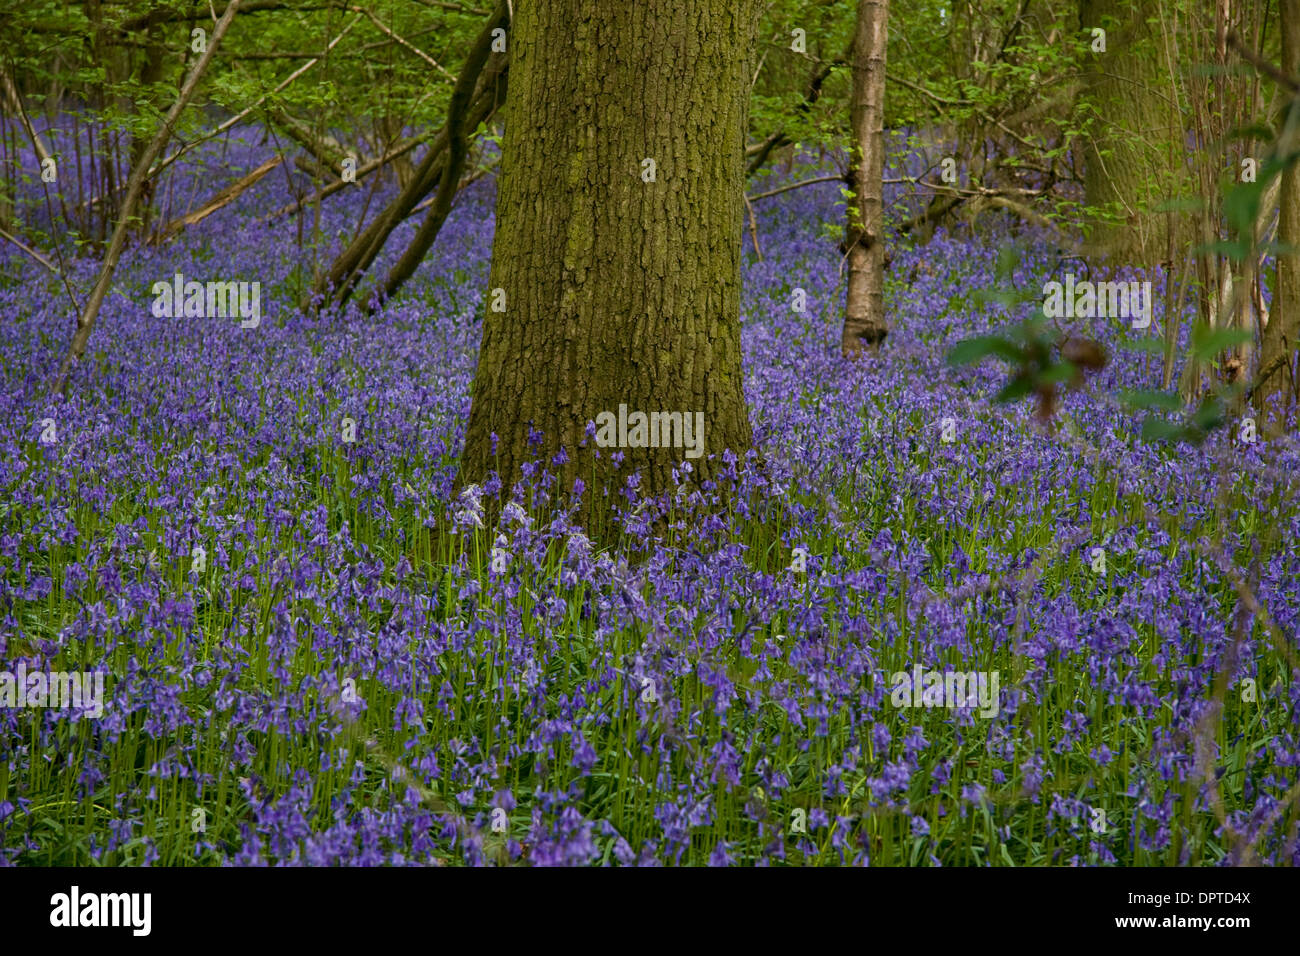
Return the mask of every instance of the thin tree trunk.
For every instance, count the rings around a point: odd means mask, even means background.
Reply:
[[[743,456],[753,440],[742,385],[739,314],[746,110],[758,16],[754,0],[643,0],[634,4],[557,1],[516,4],[511,41],[511,110],[507,118],[498,190],[496,227],[483,336],[460,475],[461,483],[480,482],[495,472],[509,489],[531,459],[550,467],[562,447],[569,458],[559,469],[559,491],[567,495],[578,477],[588,486],[582,507],[590,534],[600,534],[610,505],[624,503],[619,490],[633,471],[640,472],[639,494],[650,497],[677,487],[672,470],[689,461],[694,480],[718,476],[725,449]],[[620,414],[679,412],[682,424],[705,423],[696,458],[678,430],[649,435],[649,430],[602,428],[594,440],[586,438],[587,423]],[[623,466],[615,470],[610,459],[621,452]]]
[[[1284,251],[1277,256],[1275,290],[1268,322],[1263,333],[1260,360],[1260,381],[1254,394],[1261,409],[1267,411],[1272,404],[1281,413],[1300,402],[1300,385],[1297,381],[1296,355],[1300,340],[1300,255],[1294,251],[1300,247],[1300,162],[1291,162],[1282,175],[1279,202],[1278,240]],[[1289,77],[1300,77],[1300,0],[1281,0],[1282,71]],[[1290,107],[1284,113],[1275,151],[1282,156],[1300,146],[1300,95],[1293,95]]]
[[[389,272],[384,282],[383,297],[388,299],[414,273],[432,244],[451,210],[452,201],[459,187],[468,149],[468,135],[475,127],[469,127],[469,112],[478,77],[491,53],[493,31],[508,23],[508,10],[504,1],[492,19],[482,30],[468,56],[455,86],[447,108],[447,119],[444,129],[447,145],[447,153],[436,198],[412,242]]]
[[[51,389],[52,395],[62,395],[72,368],[82,357],[124,247],[131,220],[149,174],[151,164],[173,132],[181,113],[188,103],[235,15],[241,0],[230,0],[224,13],[216,24],[206,50],[197,62],[155,136],[146,148],[131,172],[116,224],[96,283],[77,321],[77,329]]]
[[[370,267],[393,231],[441,181],[447,158],[448,136],[445,128],[434,140],[416,170],[413,178],[376,218],[348,244],[314,286],[314,294],[320,298],[330,293],[334,304],[342,305],[350,298],[361,278]],[[474,72],[483,71],[478,79],[478,90],[464,125],[469,129],[474,129],[493,115],[499,103],[508,66],[507,57],[501,56],[495,64],[490,59],[486,68],[480,63]],[[495,16],[487,29],[501,27],[509,18],[504,3],[500,11],[502,20]],[[312,303],[304,301],[301,308],[308,309]]]
[[[847,179],[854,197],[848,208],[847,236],[848,284],[841,348],[846,359],[858,356],[865,347],[876,347],[889,332],[884,311],[883,283],[885,250],[882,193],[884,158],[884,99],[888,21],[888,0],[859,0],[853,55],[851,107],[853,159]]]

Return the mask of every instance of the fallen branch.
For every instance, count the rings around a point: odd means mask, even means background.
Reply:
[[[931,223],[936,223],[962,203],[967,197],[959,195],[951,195],[941,199],[936,195],[924,212],[912,217],[900,224],[897,228],[899,233],[904,234],[911,232],[915,228]]]
[[[283,155],[278,155],[269,159],[251,172],[224,189],[198,210],[173,220],[162,229],[155,240],[156,245],[166,241],[187,227],[196,224],[230,203],[283,162]]]
[[[1061,227],[1057,223],[1027,206],[1001,195],[982,196],[978,201],[992,207],[1004,209],[1033,224],[1057,234],[1062,232]]]

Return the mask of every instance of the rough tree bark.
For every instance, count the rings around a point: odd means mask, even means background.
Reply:
[[[846,181],[855,198],[848,205],[846,239],[848,266],[848,287],[841,348],[846,359],[859,355],[865,347],[876,347],[889,332],[884,311],[884,225],[882,200],[884,155],[884,100],[888,22],[888,0],[859,0],[852,56],[853,69],[851,103],[853,154]]]
[[[673,489],[672,468],[685,460],[685,447],[596,447],[584,430],[604,412],[676,412],[704,414],[703,455],[691,461],[694,479],[721,472],[724,448],[743,456],[753,440],[742,385],[739,310],[747,92],[758,25],[754,0],[650,0],[629,4],[553,0],[516,5],[511,41],[511,102],[506,119],[489,290],[502,289],[504,312],[487,309],[460,479],[476,483],[495,471],[509,489],[529,459],[549,463],[562,446],[570,458],[559,470],[559,491],[567,493],[576,477],[587,485],[583,511],[590,531],[608,511],[601,489],[614,497],[628,474],[639,470],[643,496]],[[611,452],[625,455],[621,470],[611,468]],[[542,433],[540,445],[529,446],[529,429]]]
[[[1266,410],[1271,406],[1281,410],[1300,402],[1300,386],[1297,382],[1296,355],[1300,340],[1300,255],[1293,251],[1277,255],[1275,292],[1267,326],[1262,337],[1260,360],[1260,380],[1255,395],[1261,409]],[[1300,249],[1300,162],[1292,162],[1283,173],[1279,201],[1278,241],[1285,248]],[[1290,78],[1300,77],[1300,0],[1281,0],[1280,9],[1282,48],[1282,70]],[[1281,155],[1300,147],[1300,92],[1284,113],[1276,149]]]

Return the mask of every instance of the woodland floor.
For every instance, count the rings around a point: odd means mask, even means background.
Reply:
[[[1119,395],[1158,383],[1164,282],[1153,276],[1156,316],[1145,331],[1100,319],[1088,332],[1105,342],[1112,360],[1043,427],[1030,402],[994,403],[1005,373],[996,361],[954,370],[944,357],[960,339],[1003,327],[1033,307],[987,304],[978,293],[997,288],[1036,296],[1052,267],[1047,239],[989,223],[916,249],[897,244],[886,282],[891,335],[877,357],[850,364],[837,352],[844,285],[831,224],[844,220],[837,185],[823,183],[757,204],[761,262],[746,235],[742,323],[749,408],[765,468],[739,468],[729,510],[709,521],[683,502],[672,542],[650,540],[633,517],[619,546],[601,551],[535,496],[493,529],[476,528],[474,504],[450,492],[468,413],[491,245],[493,181],[472,185],[410,286],[376,313],[302,318],[292,304],[356,222],[370,184],[322,206],[322,248],[310,247],[311,218],[258,222],[291,197],[274,176],[163,247],[130,249],[64,403],[45,394],[71,333],[73,313],[61,282],[9,245],[0,248],[0,658],[7,670],[105,673],[101,717],[52,708],[0,708],[0,863],[195,863],[1136,864],[1297,863],[1300,576],[1297,444],[1217,431],[1202,446],[1150,444]],[[262,320],[154,318],[152,284],[179,274],[201,281],[261,281]],[[895,674],[980,673],[998,692],[988,709],[900,705]],[[198,159],[187,174],[197,197],[266,157],[252,144]],[[67,261],[74,288],[89,288],[98,262],[91,254]],[[1010,275],[997,275],[998,250],[1015,240],[1024,254]],[[376,274],[405,246],[415,219],[391,240]],[[806,312],[791,309],[794,288],[806,290]]]

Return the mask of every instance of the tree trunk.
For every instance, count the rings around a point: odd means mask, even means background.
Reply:
[[[633,4],[554,0],[517,4],[511,38],[511,104],[505,126],[490,282],[483,334],[460,478],[462,484],[481,481],[494,471],[509,489],[526,461],[540,459],[547,467],[562,446],[569,459],[559,470],[559,492],[568,493],[576,477],[586,484],[583,517],[606,514],[628,474],[639,470],[642,496],[673,490],[672,469],[688,460],[696,480],[720,473],[724,448],[743,456],[753,440],[742,385],[739,312],[747,94],[757,27],[755,0],[646,0]],[[694,427],[699,412],[705,427],[696,458],[679,428],[665,436],[662,422],[653,448],[633,445],[651,437],[630,418],[636,413],[678,412]],[[615,447],[598,448],[585,429],[605,411],[617,416],[624,405],[631,426]],[[542,433],[540,444],[530,448],[529,430]],[[622,468],[614,471],[610,456],[622,452]],[[615,437],[608,427],[596,436],[603,442]]]
[[[1266,410],[1273,404],[1281,411],[1300,402],[1300,387],[1297,383],[1296,355],[1300,340],[1300,255],[1293,250],[1300,248],[1300,162],[1292,162],[1283,172],[1279,201],[1278,240],[1284,251],[1277,256],[1275,289],[1268,323],[1263,333],[1260,360],[1261,380],[1255,394],[1260,408]],[[1282,69],[1290,78],[1300,76],[1300,0],[1281,0],[1280,11],[1282,46]],[[1300,96],[1296,96],[1284,112],[1275,152],[1282,155],[1300,146]]]
[[[882,197],[884,100],[888,22],[888,0],[859,0],[852,58],[853,68],[851,102],[853,154],[847,180],[854,197],[848,206],[846,241],[848,264],[848,287],[841,348],[846,359],[857,356],[864,347],[875,347],[886,337],[888,329],[884,312],[883,284],[885,247]]]
[[[1086,205],[1097,213],[1091,225],[1090,244],[1102,249],[1108,257],[1133,265],[1153,265],[1167,253],[1170,217],[1155,209],[1162,201],[1175,195],[1184,179],[1181,148],[1171,156],[1161,135],[1167,130],[1167,101],[1168,77],[1162,74],[1156,44],[1146,20],[1154,14],[1152,0],[1080,0],[1080,23],[1086,44],[1093,44],[1092,28],[1106,29],[1106,52],[1085,52],[1085,73],[1089,80],[1084,96],[1091,109],[1083,152]]]

